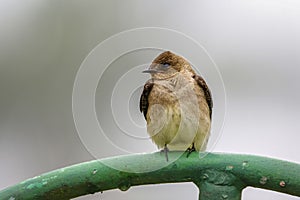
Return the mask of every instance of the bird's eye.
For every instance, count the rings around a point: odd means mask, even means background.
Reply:
[[[168,67],[171,65],[168,63],[162,63],[163,66],[167,68]]]

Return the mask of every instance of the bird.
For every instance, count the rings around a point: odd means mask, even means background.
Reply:
[[[210,134],[212,115],[213,102],[211,93],[205,81],[201,76],[196,74],[191,65],[186,59],[169,51],[165,51],[157,56],[143,73],[148,73],[152,76],[145,84],[140,99],[140,111],[143,114],[147,124],[147,131],[152,140],[163,153],[164,151],[168,162],[168,151],[188,151],[187,157],[192,151],[205,151],[207,146],[208,141]]]

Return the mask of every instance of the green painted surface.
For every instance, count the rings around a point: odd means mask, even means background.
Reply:
[[[257,187],[276,191],[298,196],[300,196],[300,165],[295,163],[257,156],[246,155],[209,153],[205,157],[200,159],[198,153],[194,152],[188,158],[181,152],[170,152],[169,157],[170,161],[166,162],[164,155],[159,153],[131,155],[115,157],[87,162],[56,170],[30,179],[0,191],[0,200],[39,199],[68,199],[80,196],[117,188],[123,191],[128,190],[131,186],[151,184],[181,182],[194,182],[201,190],[199,196],[200,200],[231,199],[235,200],[241,198],[241,191],[247,186]]]

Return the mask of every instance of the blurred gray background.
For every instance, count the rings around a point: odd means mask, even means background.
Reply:
[[[207,1],[197,0],[187,2],[170,0],[161,1],[157,0],[151,1],[138,0],[126,1],[100,1],[92,0],[84,1],[74,0],[70,1],[48,0],[0,0],[0,161],[0,189],[48,171],[73,164],[94,159],[81,142],[75,127],[72,114],[72,91],[76,74],[83,60],[93,48],[108,37],[128,29],[151,26],[168,28],[180,31],[192,37],[205,47],[220,69],[226,89],[227,101],[227,114],[222,134],[213,151],[255,154],[288,160],[300,163],[299,144],[300,138],[299,134],[300,96],[299,92],[300,79],[300,2],[296,0]],[[197,199],[197,188],[192,184],[185,183],[135,187],[126,192],[115,190],[76,199],[173,199]],[[288,195],[258,189],[248,188],[243,194],[244,200],[257,199],[299,199]],[[144,152],[155,150],[155,146],[149,141],[149,145],[144,146]],[[97,98],[101,97],[101,90],[97,90]],[[97,113],[102,116],[106,113]],[[100,82],[98,88],[102,87]]]

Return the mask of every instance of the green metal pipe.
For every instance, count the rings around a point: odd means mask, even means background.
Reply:
[[[0,200],[39,199],[68,199],[80,196],[118,188],[123,191],[128,190],[131,186],[151,184],[182,182],[194,182],[200,189],[199,197],[201,200],[230,199],[236,200],[241,198],[241,193],[244,188],[249,186],[267,189],[297,196],[300,196],[300,164],[275,159],[249,155],[208,153],[204,158],[194,151],[187,159],[186,153],[180,152],[169,152],[169,162],[167,162],[164,155],[159,153],[144,154],[121,156],[86,162],[56,170],[27,180],[15,185],[0,191]]]

